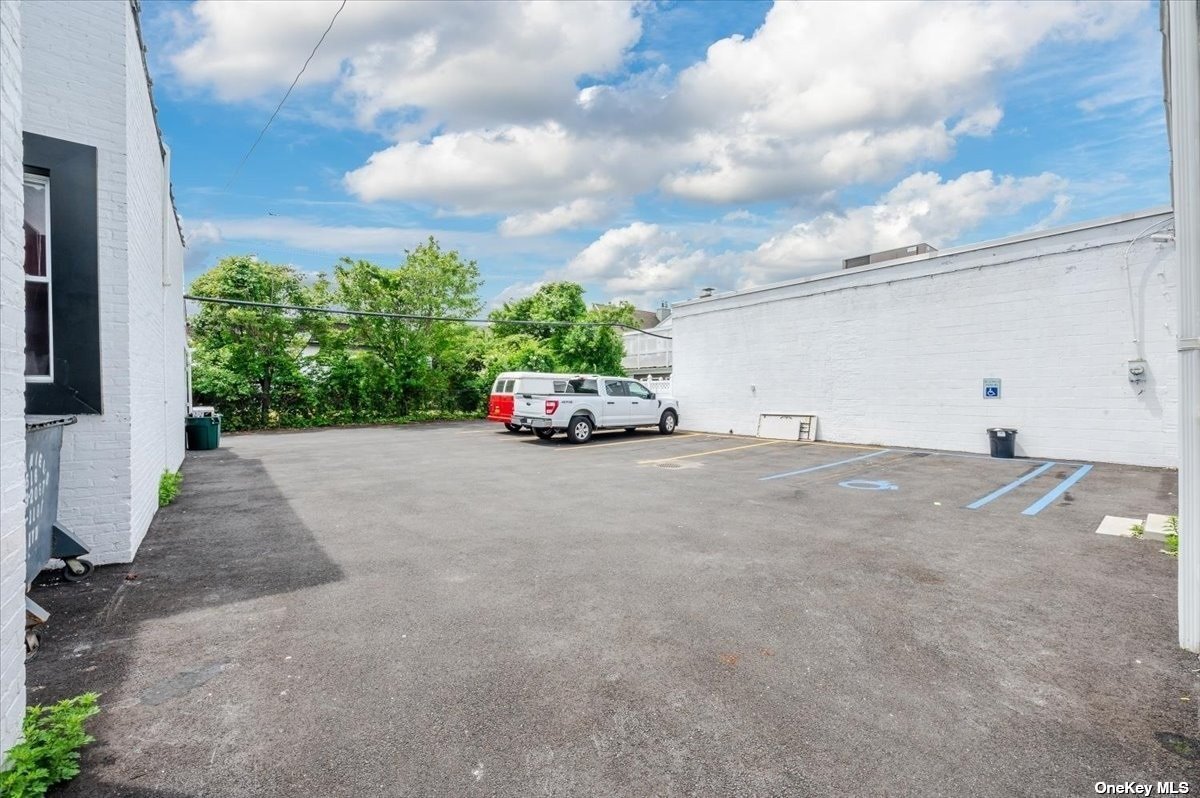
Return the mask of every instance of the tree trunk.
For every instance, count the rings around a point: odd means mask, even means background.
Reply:
[[[269,424],[270,407],[271,401],[270,397],[272,381],[269,370],[261,382],[260,403],[260,426],[265,429]]]

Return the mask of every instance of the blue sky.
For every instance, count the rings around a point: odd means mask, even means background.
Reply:
[[[702,285],[730,290],[837,268],[842,258],[923,240],[944,247],[1166,204],[1169,200],[1168,155],[1162,104],[1157,6],[1149,3],[679,3],[402,3],[350,0],[284,109],[237,177],[234,170],[338,7],[338,1],[186,3],[150,1],[142,11],[161,124],[171,149],[176,197],[190,242],[189,276],[196,276],[225,254],[250,253],[312,272],[327,270],[343,254],[393,265],[429,234],[480,263],[489,302],[518,296],[551,279],[578,279],[593,301],[624,297],[646,307],[694,296]]]

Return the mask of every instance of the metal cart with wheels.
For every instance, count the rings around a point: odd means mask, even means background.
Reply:
[[[58,524],[59,470],[63,428],[77,422],[74,416],[26,423],[26,499],[25,516],[26,538],[26,585],[32,583],[48,561],[56,558],[65,561],[61,574],[66,581],[77,582],[87,577],[93,570],[93,564],[82,558],[89,550],[66,529]],[[36,627],[47,620],[49,614],[26,595],[26,648],[27,658],[37,651],[39,639]]]

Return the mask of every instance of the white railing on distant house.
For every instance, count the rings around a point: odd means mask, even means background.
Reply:
[[[627,372],[649,369],[670,368],[672,364],[672,353],[668,350],[658,352],[640,352],[628,353],[622,360],[622,365]]]
[[[640,370],[651,369],[669,369],[672,365],[672,342],[669,337],[658,337],[632,331],[623,334],[623,339],[625,354],[622,364],[626,372],[634,373]],[[670,336],[671,325],[669,320],[655,329],[655,331]]]

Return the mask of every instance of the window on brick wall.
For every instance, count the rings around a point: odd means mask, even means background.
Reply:
[[[53,382],[53,343],[51,309],[50,195],[48,178],[40,175],[26,174],[24,186],[24,233],[25,313],[25,380],[32,382]]]
[[[26,384],[26,413],[36,415],[97,414],[102,412],[102,369],[100,339],[99,198],[96,148],[86,145],[25,132],[24,137],[25,194]]]

